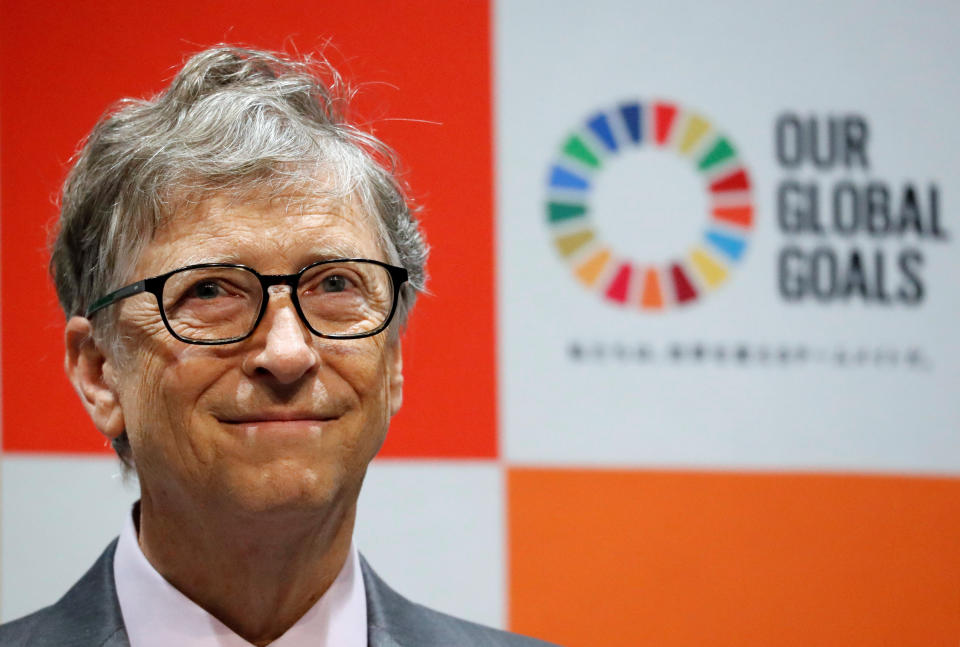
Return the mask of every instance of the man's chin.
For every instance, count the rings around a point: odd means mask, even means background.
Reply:
[[[239,468],[224,478],[217,494],[218,506],[223,508],[223,512],[233,511],[240,516],[250,515],[260,517],[274,513],[280,515],[300,512],[312,515],[321,514],[354,490],[344,483],[345,473],[333,466],[305,465],[294,459],[287,458]]]

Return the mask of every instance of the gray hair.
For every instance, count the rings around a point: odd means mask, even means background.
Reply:
[[[365,213],[375,216],[382,248],[390,261],[407,269],[411,280],[403,286],[397,316],[402,327],[418,293],[424,290],[427,247],[397,172],[397,158],[389,147],[346,120],[350,94],[335,69],[323,62],[290,59],[273,53],[220,45],[190,57],[165,92],[149,100],[123,99],[97,123],[80,150],[64,184],[59,221],[49,266],[65,316],[83,315],[94,300],[121,286],[154,234],[182,208],[218,194],[279,196],[296,192],[355,200]],[[105,320],[93,328],[101,341],[113,327],[110,318],[101,316]],[[115,448],[125,464],[131,463],[125,434]]]

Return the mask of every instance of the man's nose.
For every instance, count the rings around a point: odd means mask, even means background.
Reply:
[[[298,380],[316,365],[319,360],[318,354],[312,343],[313,336],[300,319],[291,300],[288,286],[271,286],[265,298],[269,299],[267,309],[255,335],[264,339],[262,348],[256,350],[250,361],[249,367],[254,372],[268,372],[281,384],[289,384]]]

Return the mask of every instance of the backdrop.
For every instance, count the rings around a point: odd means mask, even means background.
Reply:
[[[324,54],[358,87],[357,116],[400,152],[432,246],[430,294],[420,301],[404,342],[407,396],[362,494],[357,543],[381,574],[404,594],[442,610],[569,645],[956,645],[960,632],[960,347],[957,341],[960,130],[957,125],[960,8],[954,3],[798,2],[442,2],[272,3],[222,2],[3,3],[0,126],[2,345],[2,451],[0,462],[0,615],[6,621],[56,600],[114,536],[135,495],[62,375],[62,320],[46,271],[46,238],[70,155],[101,114],[120,96],[147,96],[163,87],[186,55],[220,41]]]

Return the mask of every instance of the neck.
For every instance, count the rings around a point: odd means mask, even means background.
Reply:
[[[357,502],[334,502],[325,510],[242,513],[225,511],[226,506],[203,504],[195,501],[166,505],[143,490],[140,508],[139,543],[146,558],[167,581],[246,640],[256,645],[266,645],[283,634],[326,592],[341,570],[349,553]]]

